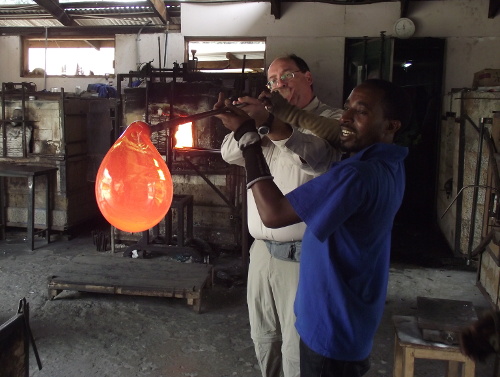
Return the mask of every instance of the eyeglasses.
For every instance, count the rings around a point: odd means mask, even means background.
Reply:
[[[279,77],[279,81],[280,80],[283,82],[287,82],[294,78],[295,77],[295,73],[300,72],[300,70],[296,70],[298,71],[294,71],[286,72]],[[276,85],[278,81],[278,78],[274,78],[267,82],[266,87],[270,90],[272,90]]]

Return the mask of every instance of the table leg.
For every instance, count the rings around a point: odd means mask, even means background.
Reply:
[[[415,356],[414,350],[409,347],[404,347],[403,364],[403,377],[412,377],[414,376],[414,372]]]
[[[175,209],[177,209],[177,246],[184,246],[185,241],[184,236],[184,203],[182,199],[179,203],[179,206]]]
[[[0,177],[0,212],[1,210],[0,219],[1,223],[0,232],[0,239],[4,241],[6,234],[6,223],[7,219],[6,208],[6,198],[5,181],[4,177]]]
[[[27,229],[28,235],[28,239],[31,250],[34,250],[34,224],[35,220],[34,211],[35,202],[34,187],[35,181],[34,176],[30,176],[28,179],[29,198],[28,209]]]
[[[46,178],[46,195],[45,199],[46,205],[45,222],[46,226],[46,244],[50,244],[51,222],[51,204],[50,200],[51,186],[51,175],[47,173]]]
[[[463,372],[463,377],[474,377],[475,375],[475,362],[471,360],[469,360],[463,364],[462,374]]]
[[[394,356],[393,373],[393,377],[402,377],[403,373],[403,364],[404,366],[403,359],[403,351],[402,346],[400,346],[397,335],[395,336],[394,349]]]
[[[193,219],[193,196],[190,196],[187,203],[187,216],[186,220],[187,224],[186,223],[187,231],[187,238],[192,239],[193,237],[193,226],[194,228]]]
[[[461,375],[459,372],[461,368],[461,363],[457,361],[451,361],[451,360],[448,362],[446,376],[448,377],[452,377]]]

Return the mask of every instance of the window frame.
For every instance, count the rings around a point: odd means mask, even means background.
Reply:
[[[262,59],[253,59],[256,60],[262,60],[261,67],[257,68],[260,73],[264,73],[266,69],[265,63],[266,59],[266,55],[267,41],[265,37],[200,37],[184,37],[184,61],[190,63],[190,69],[191,67],[191,63],[193,60],[192,52],[190,51],[189,44],[193,42],[243,42],[264,42],[264,48]],[[227,72],[230,70],[226,69],[214,68],[215,71],[220,72]],[[201,72],[209,72],[213,70],[207,69],[200,69],[196,69]],[[232,51],[227,51],[228,54]],[[196,53],[195,55],[196,59],[197,57]],[[235,70],[233,67],[233,71]]]
[[[29,78],[32,77],[40,77],[40,75],[29,71],[29,49],[33,47],[51,47],[50,45],[67,48],[87,48],[92,47],[97,48],[92,43],[100,45],[97,47],[112,47],[116,50],[116,39],[114,35],[102,35],[100,36],[80,36],[76,37],[72,36],[65,37],[61,36],[50,37],[46,38],[42,37],[24,36],[21,37],[21,55],[20,76]],[[83,75],[60,74],[59,75],[47,74],[46,77],[83,78],[104,77],[102,78],[115,77],[115,72],[107,74]],[[115,67],[115,61],[113,58],[113,70]]]

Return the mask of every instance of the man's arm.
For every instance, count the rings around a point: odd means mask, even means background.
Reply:
[[[289,202],[276,185],[273,180],[262,180],[254,183],[251,188],[257,207],[259,214],[264,225],[269,228],[278,228],[298,223],[302,221]]]
[[[300,109],[290,104],[277,92],[272,92],[274,93],[261,94],[260,99],[264,101],[268,100],[268,110],[276,117],[287,123],[299,126],[302,128],[309,130],[319,137],[323,138],[333,145],[338,145],[340,133],[340,122],[336,119],[323,117]]]
[[[290,203],[275,184],[271,175],[260,146],[261,140],[255,127],[255,121],[249,117],[247,113],[231,105],[229,100],[224,101],[223,97],[219,96],[219,101],[213,108],[218,108],[225,106],[232,112],[228,113],[222,113],[217,116],[227,128],[234,132],[234,137],[237,142],[245,160],[245,167],[247,175],[247,188],[251,188],[262,221],[266,227],[273,228],[277,228],[301,222],[300,218],[296,213]]]
[[[308,132],[305,132],[297,127],[305,128],[300,124],[288,123],[279,117],[269,113],[266,109],[264,101],[249,97],[240,97],[237,102],[247,104],[241,109],[252,118],[255,119],[258,126],[265,122],[270,126],[270,132],[266,135],[268,139],[274,143],[276,147],[280,148],[285,156],[301,169],[308,174],[314,175],[326,172],[330,168],[331,163],[339,159],[339,154],[329,141]],[[319,117],[313,119],[320,122],[327,118]],[[298,116],[295,120],[301,121],[302,117]],[[290,105],[292,109],[298,109]],[[332,126],[331,121],[327,125]],[[308,113],[300,110],[303,113]]]

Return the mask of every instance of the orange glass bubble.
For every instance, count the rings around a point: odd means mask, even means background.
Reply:
[[[139,121],[131,123],[106,154],[101,164],[96,177],[95,193],[98,206],[101,212],[108,222],[120,230],[128,232],[137,232],[144,231],[158,224],[168,211],[171,205],[173,197],[173,185],[171,175],[165,162],[150,140],[151,132],[149,124]]]

